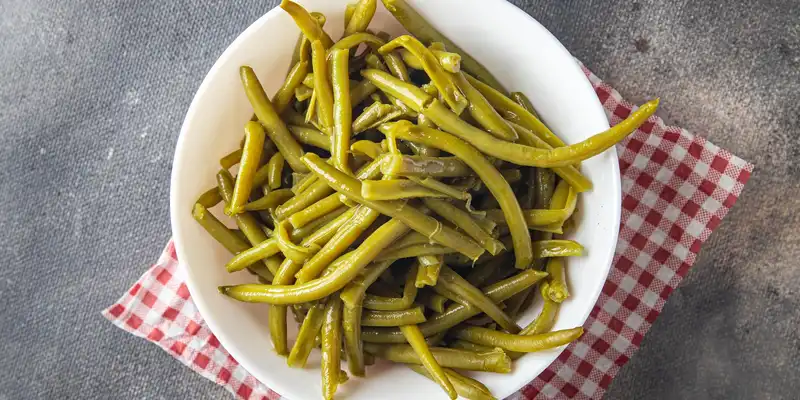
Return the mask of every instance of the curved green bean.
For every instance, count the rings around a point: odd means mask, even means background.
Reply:
[[[404,325],[423,323],[426,319],[421,306],[417,306],[406,310],[388,311],[367,310],[362,313],[361,326],[384,327],[394,327]]]
[[[333,90],[329,78],[329,74],[326,56],[326,48],[330,46],[325,46],[319,41],[316,40],[311,42],[312,56],[312,63],[314,75],[314,95],[316,99],[316,104],[318,119],[323,131],[330,133],[332,132],[334,123],[333,118],[334,98]],[[349,81],[347,86],[349,90]]]
[[[475,260],[485,251],[470,239],[450,228],[442,225],[434,219],[411,207],[405,207],[405,202],[393,201],[372,201],[364,199],[361,195],[361,184],[359,180],[334,169],[322,161],[320,157],[314,154],[307,154],[304,159],[310,169],[324,181],[337,191],[343,194],[348,198],[386,215],[400,220],[411,228],[429,237],[434,241],[452,248]]]
[[[277,113],[279,114],[283,113],[290,104],[295,95],[295,90],[301,86],[303,80],[308,72],[308,61],[298,61],[289,72],[283,84],[272,98],[272,103]]]
[[[313,93],[313,89],[303,85],[295,89],[294,96],[297,101],[302,102],[308,100],[312,97]]]
[[[513,240],[517,268],[523,269],[528,267],[533,260],[530,233],[525,225],[521,223],[524,219],[521,209],[513,191],[497,169],[475,148],[464,141],[452,135],[437,130],[417,127],[406,121],[382,126],[380,131],[389,133],[401,139],[418,142],[451,153],[466,163],[480,178],[492,194],[498,201],[509,225]]]
[[[269,189],[273,190],[281,188],[282,181],[283,167],[285,160],[282,154],[278,152],[270,158],[267,164],[268,170],[268,185]]]
[[[517,335],[488,329],[479,327],[459,327],[452,331],[454,337],[472,342],[478,344],[502,348],[501,349],[518,352],[536,352],[561,346],[569,343],[579,338],[583,333],[583,327],[578,327],[565,330],[556,331],[533,335]]]
[[[500,348],[495,348],[488,351],[480,352],[458,349],[438,347],[431,347],[430,351],[437,362],[443,367],[455,368],[466,370],[505,373],[511,372],[511,360]],[[392,361],[409,364],[421,364],[420,359],[414,351],[411,346],[403,344],[393,344],[389,345],[383,344],[365,343],[364,347],[366,351],[378,357]]]
[[[487,387],[478,381],[460,374],[453,370],[446,368],[442,368],[453,385],[458,395],[468,400],[496,400]],[[408,364],[407,366],[414,371],[432,380],[433,378],[424,367],[413,364]]]
[[[201,204],[206,208],[211,208],[215,206],[221,202],[222,198],[217,187],[213,187],[200,195],[196,201],[197,204]]]
[[[240,67],[240,75],[245,91],[259,121],[264,127],[268,136],[275,144],[280,152],[284,156],[294,172],[309,172],[305,165],[298,160],[303,155],[303,150],[291,134],[270,101],[267,97],[265,92],[253,70],[247,66]]]
[[[414,287],[421,288],[425,286],[435,286],[437,283],[441,268],[443,264],[443,257],[440,255],[419,255],[417,259],[419,267],[415,278]]]
[[[240,162],[243,152],[244,151],[240,148],[224,156],[220,160],[220,166],[224,169],[229,169],[236,165]]]
[[[284,221],[276,225],[275,234],[275,238],[278,246],[285,257],[297,263],[302,265],[307,259],[315,254],[320,250],[319,246],[312,244],[308,246],[300,246],[292,243],[287,227],[289,221]]]
[[[417,325],[404,325],[399,328],[416,355],[418,362],[422,364],[428,372],[434,379],[445,391],[448,395],[450,399],[455,400],[458,396],[452,384],[428,346],[422,333]]]
[[[383,54],[385,64],[390,73],[399,79],[405,82],[410,82],[410,78],[409,73],[406,66],[401,57],[396,51],[390,51]]]
[[[352,144],[350,150],[354,154],[359,155],[363,155],[367,157],[372,159],[376,159],[380,157],[382,153],[381,146],[377,143],[367,140],[359,140]]]
[[[326,49],[333,45],[333,41],[327,33],[322,28],[323,22],[319,21],[310,14],[306,9],[290,0],[282,0],[280,7],[288,13],[293,19],[305,36],[309,41],[320,40]]]
[[[348,50],[357,48],[359,45],[364,44],[376,50],[387,42],[379,37],[368,32],[358,32],[347,35],[337,42],[329,49],[329,53],[335,50],[342,49]]]
[[[248,248],[238,253],[230,260],[226,264],[226,270],[229,272],[234,272],[239,271],[259,261],[260,260],[268,258],[281,252],[276,239],[272,238],[264,241],[253,247]]]
[[[329,299],[326,305],[324,322],[321,329],[321,337],[322,357],[321,361],[322,381],[323,397],[327,400],[332,400],[340,382],[341,333],[342,309],[342,303],[340,299],[334,296],[333,298]]]
[[[295,213],[303,210],[333,193],[333,191],[323,180],[315,180],[306,190],[301,193],[297,194],[292,198],[283,204],[275,210],[275,216],[278,221],[283,221]]]
[[[344,35],[345,36],[351,35],[358,32],[365,32],[375,13],[377,5],[377,0],[361,0],[356,3],[351,16],[346,24]]]
[[[371,285],[390,267],[394,260],[389,261],[375,262],[366,268],[362,274],[357,277],[344,288],[340,293],[340,297],[348,307],[361,307],[365,296],[367,288]]]
[[[522,107],[527,111],[533,115],[538,117],[534,108],[531,102],[525,94],[521,92],[512,92],[509,94],[509,98]]]
[[[564,262],[562,258],[555,257],[549,259],[546,267],[546,271],[550,276],[548,283],[548,289],[547,294],[552,301],[560,303],[567,299],[569,296],[569,292],[566,281]]]
[[[300,228],[341,207],[342,203],[339,199],[337,194],[333,194],[313,204],[307,208],[296,213],[287,219],[295,228]]]

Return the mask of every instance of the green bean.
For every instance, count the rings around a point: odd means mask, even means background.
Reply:
[[[290,104],[295,95],[295,90],[302,85],[302,81],[308,72],[308,61],[298,61],[292,68],[286,78],[286,79],[281,87],[272,98],[272,103],[277,113],[282,113]]]
[[[381,130],[392,134],[401,139],[418,142],[447,151],[464,161],[480,178],[500,204],[509,225],[513,240],[517,268],[523,269],[528,267],[532,261],[532,255],[530,234],[526,226],[520,222],[525,220],[520,206],[511,188],[496,168],[474,147],[452,135],[434,129],[418,128],[407,122],[398,122],[390,126],[384,125]]]
[[[288,0],[282,0],[280,7],[288,13],[293,19],[305,36],[309,41],[320,40],[326,49],[333,45],[333,41],[327,33],[321,27],[324,23],[319,22],[304,8],[298,4]]]
[[[247,238],[241,230],[237,229],[231,229],[232,232],[244,242],[246,243],[248,242]]]
[[[455,371],[447,368],[442,368],[453,385],[458,395],[468,400],[496,400],[487,387],[478,381],[476,380],[459,374]],[[433,378],[424,367],[413,364],[408,364],[407,366],[414,371],[432,380]]]
[[[435,286],[437,283],[440,270],[443,264],[443,257],[440,255],[419,255],[417,259],[419,267],[415,279],[415,287],[420,288],[427,286]]]
[[[326,306],[324,322],[321,329],[322,349],[321,369],[322,373],[322,377],[323,397],[327,400],[332,400],[339,384],[340,380],[341,327],[342,313],[342,301],[335,296],[329,300]]]
[[[363,80],[352,86],[350,92],[351,104],[355,106],[359,105],[371,95],[377,91],[377,87],[367,80]]]
[[[583,247],[577,242],[569,240],[543,240],[533,242],[533,251],[536,258],[562,257],[577,256],[583,255]]]
[[[568,146],[555,148],[548,150],[504,141],[496,138],[485,132],[466,123],[440,103],[415,86],[403,82],[387,74],[377,70],[363,70],[362,75],[385,92],[398,98],[416,111],[426,114],[438,126],[475,146],[480,150],[490,156],[519,165],[541,167],[558,167],[571,165],[601,153],[632,133],[654,113],[658,105],[657,99],[644,104],[625,120],[609,130],[597,134],[581,142]]]
[[[396,200],[423,197],[446,197],[443,193],[424,187],[410,180],[392,179],[390,180],[365,180],[361,182],[361,196],[367,200]]]
[[[351,218],[355,210],[349,209],[346,207],[341,207],[314,221],[300,228],[293,229],[290,233],[290,237],[294,240],[302,240],[316,235],[320,230],[324,230],[321,234],[331,237],[337,232],[339,228]]]
[[[357,32],[359,33],[348,34],[336,43],[329,49],[329,53],[339,49],[349,50],[357,48],[360,44],[364,44],[376,50],[387,42],[378,36],[377,36],[367,32]]]
[[[357,134],[369,129],[369,127],[375,124],[380,120],[392,112],[396,110],[394,106],[380,103],[381,102],[374,102],[373,104],[364,109],[362,113],[353,121],[352,130],[353,134]]]
[[[506,181],[510,184],[514,184],[522,180],[522,172],[518,169],[504,169],[500,170],[501,174]]]
[[[479,327],[460,327],[453,330],[454,337],[472,342],[478,344],[496,347],[511,351],[520,352],[536,352],[561,346],[569,343],[579,338],[583,333],[583,328],[579,327],[563,330],[533,335],[516,335]]]
[[[420,60],[426,73],[444,98],[445,101],[453,112],[460,114],[468,104],[467,100],[455,84],[452,79],[439,63],[437,58],[418,40],[412,36],[408,35],[404,35],[396,38],[380,48],[379,52],[384,55],[400,47],[405,48]]]
[[[313,93],[313,89],[310,88],[306,86],[300,86],[295,89],[294,96],[297,101],[302,102],[308,100],[312,97]]]
[[[379,213],[367,207],[360,206],[351,219],[340,228],[338,233],[318,252],[310,259],[306,263],[298,274],[297,279],[299,283],[303,283],[308,282],[317,277],[329,264],[346,251],[349,246],[371,225],[376,221]]]
[[[346,28],[353,16],[355,12],[356,4],[354,3],[352,4],[347,4],[345,7],[345,11],[344,24],[345,28]]]
[[[241,251],[226,264],[226,268],[228,272],[235,272],[243,269],[259,261],[260,260],[268,258],[281,252],[276,239],[268,239],[253,247]]]
[[[556,257],[548,259],[546,270],[550,277],[547,294],[550,299],[558,303],[561,303],[569,297],[569,291],[567,287],[564,264],[563,259]]]
[[[381,156],[382,152],[380,145],[374,142],[367,140],[359,140],[351,145],[350,150],[354,155],[363,155],[371,159],[377,159]]]
[[[325,316],[325,303],[319,302],[314,305],[308,312],[300,328],[295,342],[288,357],[288,366],[295,368],[301,368],[305,367],[309,355],[315,344],[315,340],[321,329]]]
[[[286,121],[286,124],[299,126],[306,127],[313,127],[312,125],[306,122],[304,116],[292,108],[287,108],[281,115],[282,119]]]
[[[281,183],[283,172],[283,167],[285,160],[281,153],[277,153],[272,156],[267,164],[269,173],[268,174],[268,185],[269,189],[273,190],[281,188]]]
[[[220,163],[221,167],[225,169],[229,169],[236,165],[240,162],[243,152],[244,151],[240,148],[224,156],[220,159]]]
[[[568,217],[566,212],[562,209],[552,210],[554,209],[522,209],[523,219],[529,228],[534,228],[563,222]],[[496,209],[489,210],[485,210],[487,219],[500,225],[506,225],[507,223],[502,210]]]
[[[404,325],[399,328],[414,352],[410,354],[416,353],[416,361],[424,366],[427,371],[433,378],[445,391],[451,399],[455,400],[458,396],[452,384],[428,346],[422,333],[417,325]]]
[[[547,281],[540,283],[540,290],[536,291],[543,299],[543,305],[542,309],[537,317],[518,334],[523,335],[534,335],[546,333],[551,331],[555,323],[555,320],[560,307],[560,303],[553,301],[547,293],[549,290],[549,285]],[[524,355],[524,353],[516,352],[509,352],[509,356],[513,359],[517,359]]]
[[[287,328],[286,317],[287,307],[283,305],[270,305],[268,317],[268,322],[269,330],[274,349],[280,355],[287,355],[289,351],[287,344]],[[272,282],[275,285],[287,285],[293,283],[294,279],[294,273],[299,269],[302,264],[293,261],[287,257],[281,264]]]
[[[505,248],[501,243],[480,227],[467,212],[462,210],[448,202],[439,199],[427,198],[422,201],[423,203],[441,217],[450,222],[463,231],[477,242],[492,255],[496,255]]]
[[[259,264],[254,264],[248,267],[248,271],[254,274],[258,277],[260,282],[268,284],[271,283],[274,278],[274,276],[271,272],[269,268],[263,263],[257,263]]]
[[[215,206],[221,202],[222,198],[218,191],[217,187],[214,187],[201,194],[195,203],[203,205],[206,208],[211,208]]]
[[[357,277],[344,288],[340,294],[340,297],[348,307],[361,307],[367,288],[375,282],[391,265],[394,260],[389,261],[375,262],[366,268],[363,274],[362,274]]]
[[[532,104],[528,98],[524,93],[520,92],[510,92],[509,98],[522,107],[527,111],[533,115],[538,117],[534,108]]]
[[[395,51],[391,51],[383,54],[385,64],[392,75],[405,82],[410,82],[409,74],[405,64],[403,61],[401,56]]]
[[[271,191],[264,196],[254,201],[244,205],[244,211],[259,211],[270,210],[280,206],[293,197],[295,195],[288,189],[279,189],[277,190]]]
[[[430,351],[437,362],[442,366],[467,370],[503,373],[511,372],[511,360],[501,349],[496,348],[483,352],[475,352],[467,350],[437,347],[432,347]],[[403,344],[395,344],[389,345],[383,344],[365,343],[364,347],[366,351],[380,358],[387,359],[391,361],[409,364],[421,364],[420,358],[416,355],[411,346]]]
[[[268,136],[275,144],[280,152],[286,159],[294,172],[308,172],[308,170],[302,162],[298,163],[303,151],[301,147],[289,132],[282,120],[267,97],[265,92],[253,70],[249,67],[243,65],[240,69],[241,79],[246,93],[249,100],[254,109],[259,121],[264,127]]]
[[[423,304],[434,312],[441,313],[445,311],[445,305],[448,300],[446,297],[442,296],[437,293],[433,292],[423,292],[420,297]]]
[[[388,297],[373,295],[366,295],[363,300],[362,305],[364,308],[377,311],[399,311],[409,309],[415,301],[418,292],[417,288],[414,284],[418,268],[417,264],[413,264],[409,269],[406,275],[405,283],[403,289],[402,297]],[[388,260],[382,262],[389,262],[394,260]]]
[[[525,270],[500,282],[487,286],[483,291],[493,302],[499,303],[522,291],[547,276],[545,272],[533,270]],[[433,315],[424,323],[420,324],[420,328],[425,336],[430,336],[445,331],[482,312],[478,307],[456,304],[446,309],[444,313]],[[402,343],[406,340],[399,331],[389,328],[371,328],[362,331],[362,338],[365,342],[380,343]]]
[[[310,73],[307,73],[303,80],[303,85],[309,88],[313,89],[314,87],[314,73],[312,72],[308,72]]]
[[[494,78],[490,72],[477,61],[451,41],[436,30],[404,0],[383,0],[386,9],[413,35],[426,43],[439,42],[444,43],[447,48],[461,55],[461,67],[465,70],[475,75],[499,90],[503,90],[503,86]]]
[[[315,221],[319,218],[322,217],[335,210],[342,207],[342,203],[339,199],[337,194],[333,194],[313,204],[307,208],[296,213],[287,219],[295,228],[300,228]]]
[[[459,73],[461,70],[461,57],[459,54],[435,49],[429,46],[429,48],[439,63],[445,71],[452,73]],[[410,67],[417,70],[423,70],[424,67],[421,61],[409,51],[405,49],[400,49],[400,54],[404,62]]]
[[[386,252],[392,252],[401,249],[414,246],[429,244],[434,244],[426,236],[421,234],[417,232],[411,232],[399,240],[391,246],[383,251]]]
[[[491,351],[494,349],[493,347],[476,344],[463,340],[459,339],[448,343],[448,347],[452,348],[457,349],[465,350],[479,353],[482,352]]]
[[[351,16],[345,26],[344,37],[358,32],[365,32],[375,13],[377,5],[377,0],[361,0],[356,3]]]
[[[254,246],[266,240],[266,236],[260,228],[259,224],[253,216],[247,212],[235,214],[234,218],[239,228]],[[228,208],[228,204],[232,201],[234,190],[234,179],[229,171],[223,169],[218,172],[217,177],[218,185],[220,193]]]
[[[467,281],[447,266],[443,266],[436,286],[441,287],[456,294],[459,298],[480,309],[507,331],[514,333],[518,333],[521,329],[507,314],[479,289],[473,286]]]
[[[349,51],[344,49],[337,49],[332,52],[331,69],[333,93],[333,121],[331,157],[334,161],[334,165],[340,170],[347,173],[352,174],[348,160],[348,153],[350,145],[350,138],[352,134],[352,107],[350,103],[350,98],[349,69],[348,65],[349,59]]]
[[[329,77],[328,68],[325,49],[330,46],[324,46],[322,42],[318,41],[312,41],[311,47],[312,51],[312,62],[314,74],[314,91],[316,98],[317,115],[324,132],[332,133],[334,123],[333,118],[333,110],[334,106],[333,91]],[[349,82],[347,86],[349,90]]]
[[[389,327],[394,327],[402,325],[417,324],[425,321],[425,317],[421,306],[416,307],[404,310],[392,311],[382,311],[368,310],[363,312],[362,315],[361,322],[362,326]]]
[[[472,170],[463,162],[456,157],[431,157],[394,154],[389,156],[382,166],[382,171],[385,175],[396,176],[420,176],[444,178],[468,176],[473,174]]]
[[[316,245],[300,246],[295,244],[291,241],[287,227],[289,221],[284,221],[276,225],[275,234],[275,238],[277,242],[277,245],[286,258],[290,259],[296,263],[303,264],[307,259],[311,257],[319,251],[320,247]]]
[[[509,255],[505,254],[502,254],[485,263],[474,266],[466,276],[465,279],[472,285],[477,287],[485,285],[492,273],[502,266],[507,264],[511,261]]]
[[[344,343],[347,356],[348,369],[355,376],[364,376],[365,372],[363,347],[363,343],[360,339],[362,314],[363,310],[361,306],[351,306],[344,303],[343,312],[342,325],[344,337]]]
[[[319,148],[327,151],[331,151],[331,137],[313,128],[294,125],[289,125],[288,128],[294,137],[301,143]]]
[[[300,211],[308,207],[331,194],[333,191],[323,180],[316,180],[306,190],[290,199],[275,210],[275,216],[279,222],[286,219],[295,213]]]
[[[196,203],[193,208],[192,214],[194,219],[216,240],[232,254],[239,254],[250,249],[249,245],[228,228],[200,203]]]
[[[451,75],[453,80],[461,92],[463,92],[469,103],[468,110],[473,119],[489,133],[500,139],[515,142],[518,138],[518,134],[503,118],[480,92],[472,86],[463,73],[459,72]]]
[[[304,162],[325,182],[348,198],[393,218],[397,218],[414,230],[428,236],[434,241],[452,248],[469,257],[475,259],[483,253],[483,249],[470,239],[430,217],[411,207],[405,207],[405,202],[393,201],[371,201],[364,199],[361,195],[361,185],[360,181],[332,168],[326,164],[316,154],[307,154]]]
[[[243,150],[239,171],[236,178],[232,196],[230,203],[226,207],[226,213],[231,215],[240,213],[244,211],[243,207],[250,195],[251,190],[253,186],[253,178],[257,170],[265,138],[265,133],[260,124],[250,121],[245,127],[245,144]]]

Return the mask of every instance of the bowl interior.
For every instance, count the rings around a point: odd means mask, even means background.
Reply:
[[[174,160],[171,191],[172,226],[177,252],[186,271],[189,290],[202,315],[222,344],[247,370],[272,389],[291,399],[318,398],[321,393],[318,354],[313,354],[306,369],[290,369],[283,358],[273,352],[266,324],[267,306],[234,302],[216,291],[218,285],[253,282],[252,276],[245,272],[227,274],[222,266],[231,256],[193,221],[190,214],[192,204],[201,193],[214,185],[220,158],[237,147],[243,133],[243,124],[253,112],[241,88],[238,71],[240,65],[252,65],[268,93],[274,93],[283,81],[299,29],[282,10],[274,9],[255,22],[232,43],[209,72],[194,99],[184,122]],[[550,128],[569,144],[608,128],[607,119],[592,89],[572,57],[550,33],[528,15],[503,0],[465,1],[453,0],[409,0],[417,9],[442,32],[486,66],[508,89],[525,92]],[[586,246],[586,256],[568,260],[568,277],[573,297],[562,305],[555,329],[570,328],[584,323],[601,290],[610,266],[617,237],[620,211],[620,186],[616,152],[612,149],[583,163],[581,171],[594,182],[594,189],[580,197],[577,232],[571,237]],[[446,398],[440,389],[433,383],[404,367],[380,363],[369,368],[367,380],[354,378],[340,388],[339,397],[354,399],[405,399],[418,394],[429,398]],[[511,374],[476,373],[472,375],[487,385],[498,398],[506,397],[530,381],[552,362],[562,349],[526,355],[516,362]],[[345,0],[308,0],[299,2],[311,10],[323,12],[328,18],[325,28],[335,39],[341,35]],[[380,4],[371,29],[386,31],[394,35],[404,33],[402,28]],[[534,307],[521,318],[520,324],[528,323],[539,311]],[[223,215],[219,209],[214,209],[216,215]]]

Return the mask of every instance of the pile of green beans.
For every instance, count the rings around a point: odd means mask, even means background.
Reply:
[[[294,19],[301,31],[285,82],[270,99],[251,66],[240,67],[241,82],[255,116],[245,123],[242,144],[221,159],[216,186],[201,194],[192,208],[193,218],[233,256],[225,267],[231,273],[248,270],[259,282],[219,287],[220,292],[234,300],[267,304],[269,329],[275,352],[287,357],[288,366],[303,369],[313,348],[320,347],[323,397],[330,400],[349,375],[364,376],[374,357],[404,364],[440,385],[450,398],[493,399],[491,392],[482,384],[459,371],[511,372],[511,362],[526,353],[562,346],[582,336],[582,327],[553,331],[560,305],[571,296],[565,258],[584,254],[582,245],[558,236],[574,228],[579,194],[591,189],[591,183],[580,171],[580,162],[604,151],[640,127],[657,108],[658,100],[648,102],[615,127],[568,146],[539,119],[529,100],[520,91],[509,94],[487,70],[429,24],[403,0],[381,0],[386,7],[410,33],[396,38],[369,29],[378,0],[358,0],[345,9],[344,36],[336,42],[323,28],[327,18],[286,0],[280,6]],[[542,304],[540,315],[523,327],[517,318],[537,302]],[[291,344],[287,336],[287,310],[299,324],[299,334]],[[224,214],[222,221],[210,210],[218,206]],[[347,371],[339,364],[346,359]]]

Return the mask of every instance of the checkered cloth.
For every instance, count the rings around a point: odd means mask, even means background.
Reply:
[[[668,126],[655,115],[616,148],[619,152],[623,194],[620,233],[612,268],[599,298],[584,326],[585,334],[576,342],[569,345],[553,363],[529,384],[509,398],[515,399],[556,398],[600,399],[621,367],[631,358],[672,293],[694,263],[702,245],[737,200],[753,169],[752,165],[707,141],[680,128]],[[189,367],[243,399],[279,399],[280,395],[259,382],[231,357],[208,328],[191,299],[171,241],[158,260],[120,300],[103,312],[104,316],[121,328],[155,343]],[[622,99],[619,93],[582,66],[584,72],[591,82],[613,126],[627,117],[634,106]]]

